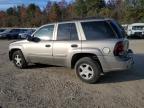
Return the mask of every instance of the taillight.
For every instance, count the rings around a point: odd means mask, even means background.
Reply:
[[[124,53],[124,45],[123,41],[119,41],[121,42],[116,43],[114,50],[114,55],[117,56],[122,56]]]

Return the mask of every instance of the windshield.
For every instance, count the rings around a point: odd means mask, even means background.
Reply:
[[[133,25],[132,30],[144,30],[144,26],[134,26]]]

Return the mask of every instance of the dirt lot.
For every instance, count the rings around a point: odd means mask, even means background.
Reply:
[[[107,74],[101,78],[98,84],[87,84],[80,81],[76,76],[74,72],[69,69],[66,69],[62,67],[53,67],[41,65],[34,66],[36,65],[31,66],[27,69],[22,70],[15,68],[8,58],[8,44],[12,41],[4,41],[0,40],[0,106],[3,108],[144,108],[144,40],[130,40],[130,46],[134,51],[135,55],[134,58],[135,62],[134,66],[131,70],[127,71],[119,72],[112,72]]]

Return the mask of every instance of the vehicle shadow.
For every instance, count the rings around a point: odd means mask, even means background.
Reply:
[[[55,67],[60,67],[58,66],[49,65],[45,64],[35,63],[36,64],[31,64],[25,69],[37,69],[42,68]]]
[[[51,65],[41,64],[37,63],[35,64],[31,64],[25,69],[35,69],[42,68],[53,67]]]
[[[135,54],[134,57],[134,62],[135,62],[132,68],[129,70],[124,71],[110,72],[107,73],[101,77],[98,83],[112,83],[123,82],[127,81],[140,80],[144,79],[144,64],[143,66],[144,62],[144,54]]]

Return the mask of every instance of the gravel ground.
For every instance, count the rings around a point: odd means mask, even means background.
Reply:
[[[144,64],[144,40],[130,40],[130,46],[133,50],[135,54],[134,57],[135,63],[133,68],[129,71],[113,72],[108,73],[101,77],[100,81],[96,84],[87,84],[80,81],[76,76],[73,70],[62,68],[64,67],[52,67],[44,65],[33,65],[26,69],[21,70],[14,67],[14,65],[9,61],[8,56],[8,44],[13,41],[0,40],[0,108],[144,108]]]

